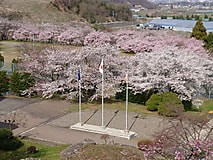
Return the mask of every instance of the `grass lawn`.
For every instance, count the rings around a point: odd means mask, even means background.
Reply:
[[[133,103],[129,102],[128,105],[128,110],[129,112],[133,112],[141,114],[149,114],[158,115],[158,112],[154,112],[148,111],[146,106],[145,105]],[[203,99],[204,101],[203,105],[200,106],[200,111],[190,111],[184,112],[187,114],[199,114],[203,113],[206,114],[210,111],[213,111],[213,99]],[[104,103],[104,108],[108,109],[119,110],[126,110],[126,102],[124,101],[119,101],[118,99],[118,101],[111,103]],[[82,103],[82,110],[91,109],[99,109],[101,108],[101,104],[99,103]],[[78,103],[73,103],[72,106],[68,111],[78,111],[79,105]]]
[[[133,112],[141,114],[157,114],[157,112],[154,112],[148,111],[146,106],[145,105],[133,103],[129,102],[128,105],[128,112]],[[126,110],[126,102],[124,101],[120,101],[118,102],[108,103],[104,103],[104,107],[105,109],[122,110]],[[89,109],[100,109],[102,104],[96,103],[82,103],[82,110]],[[79,105],[77,102],[76,104],[72,104],[72,107],[67,111],[78,111]]]
[[[204,101],[203,105],[200,106],[201,112],[206,113],[210,112],[208,111],[213,111],[213,99],[208,99],[204,100]]]
[[[19,160],[23,158],[33,157],[34,158],[41,158],[43,160],[59,160],[60,158],[60,152],[69,146],[70,145],[62,145],[50,146],[39,144],[34,142],[26,141],[24,139],[24,146],[23,146],[17,150],[13,151],[8,151],[8,152],[0,150],[0,159],[3,160]],[[27,154],[27,148],[30,146],[35,146],[38,151],[37,153],[33,154]]]

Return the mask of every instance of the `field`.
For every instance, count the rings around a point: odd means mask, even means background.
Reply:
[[[12,61],[13,59],[18,57],[18,49],[21,45],[21,43],[17,42],[5,41],[1,41],[0,44],[0,53],[3,55],[4,59],[4,66],[8,68],[12,67],[11,66]]]
[[[128,112],[133,112],[141,114],[143,113],[144,114],[157,114],[157,112],[154,112],[148,111],[146,106],[145,105],[133,103],[129,102],[128,105]],[[106,103],[104,103],[104,108],[108,109],[119,110],[126,110],[126,102],[122,101],[118,101],[120,102]],[[95,109],[93,110],[101,108],[101,104],[95,103],[82,103],[82,110],[89,109]],[[73,105],[72,106],[69,110],[70,111],[78,111],[78,109],[79,105],[77,104]]]
[[[201,111],[204,113],[208,113],[209,111],[213,111],[213,99],[206,99],[203,104],[203,105],[200,106]]]

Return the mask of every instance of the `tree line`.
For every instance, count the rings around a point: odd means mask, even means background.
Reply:
[[[196,20],[203,19],[198,15],[194,15],[188,16],[190,15],[183,16],[185,15],[181,15],[177,16],[179,15],[175,16],[175,15],[171,17],[174,19],[189,20]],[[206,20],[211,21],[213,21],[213,17],[211,17],[207,15],[206,14],[203,18]],[[164,15],[163,16],[162,14],[161,19],[167,19],[168,16]],[[148,17],[149,17],[149,15],[145,15]]]

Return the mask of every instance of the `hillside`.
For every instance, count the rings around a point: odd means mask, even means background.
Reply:
[[[103,3],[99,1],[95,0],[74,0],[70,1],[64,0],[54,0],[50,3],[54,6],[59,10],[63,12],[66,12],[71,14],[75,14],[84,19],[88,22],[91,23],[101,22],[112,21],[128,21],[132,20],[132,14],[130,9],[128,5],[127,4],[113,3]]]
[[[79,19],[77,15],[71,14],[64,12],[59,11],[59,10],[50,4],[51,0],[0,0],[0,16],[12,20],[24,22],[35,23],[50,23],[67,22]]]

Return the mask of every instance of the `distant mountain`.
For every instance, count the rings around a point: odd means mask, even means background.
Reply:
[[[116,3],[125,4],[131,7],[132,9],[135,5],[139,5],[143,6],[143,7],[148,9],[157,8],[157,5],[147,0],[99,0],[103,2],[107,2]]]

